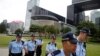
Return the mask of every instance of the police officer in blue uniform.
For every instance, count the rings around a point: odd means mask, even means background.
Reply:
[[[36,52],[36,56],[41,56],[42,50],[42,46],[43,42],[41,36],[37,39],[36,40],[36,45],[37,43]]]
[[[82,28],[80,31],[80,32],[77,38],[78,41],[76,51],[76,56],[86,56],[86,40],[88,36],[89,34],[90,36],[90,30],[87,28]]]
[[[62,43],[63,49],[59,50],[57,50],[49,54],[48,56],[75,56],[71,53],[74,53],[76,49],[77,39],[76,39],[74,34],[70,32],[67,33],[62,36]]]
[[[51,53],[56,50],[57,50],[57,45],[55,41],[56,41],[56,38],[53,34],[51,37],[51,42],[48,43],[46,47],[46,56],[50,53]]]
[[[22,36],[22,34],[18,34],[20,33],[16,34],[16,40],[12,40],[9,45],[9,56],[22,56],[22,52],[24,41],[21,40]]]
[[[36,50],[36,44],[35,35],[33,33],[31,36],[31,40],[30,40],[26,42],[25,42],[24,46],[25,52],[25,56],[34,56],[34,54]]]

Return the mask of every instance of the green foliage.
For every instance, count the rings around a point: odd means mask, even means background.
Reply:
[[[49,25],[46,29],[46,33],[47,32],[51,34],[55,34],[59,33],[59,29],[54,27],[52,24],[50,27]]]
[[[62,28],[61,31],[62,33],[66,33],[72,30],[70,29],[72,28],[66,27]]]
[[[30,32],[38,32],[40,28],[39,29],[40,26],[35,25],[31,25],[30,28]]]
[[[59,29],[55,28],[53,25],[49,26],[45,25],[47,26],[41,26],[35,25],[31,25],[30,30],[30,32],[45,32],[46,34],[46,32],[51,34],[55,34],[59,33]]]
[[[99,42],[100,44],[100,27],[98,30],[97,28],[97,32],[94,34],[93,38],[90,39],[91,42]]]
[[[89,21],[84,21],[80,22],[80,23],[77,27],[77,31],[78,29],[77,33],[79,33],[79,30],[84,27],[86,27],[90,29],[92,39],[91,37],[90,40],[90,41],[95,42],[100,42],[100,28],[99,28],[93,23]]]
[[[5,33],[6,31],[6,25],[2,22],[0,25],[0,33]]]
[[[20,29],[17,29],[15,32],[15,34],[20,33],[22,34],[24,32]]]
[[[82,23],[81,21],[77,27],[78,32],[76,33],[79,33],[79,30],[83,28],[84,27],[89,28],[91,32],[91,36],[95,36],[94,35],[97,31],[95,27],[95,24],[89,21],[82,21]]]

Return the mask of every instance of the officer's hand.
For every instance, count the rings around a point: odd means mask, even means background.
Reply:
[[[28,54],[28,51],[25,51],[25,54]]]

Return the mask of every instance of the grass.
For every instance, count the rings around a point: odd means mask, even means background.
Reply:
[[[94,43],[88,43],[87,46],[87,56],[100,56],[100,44]],[[9,43],[9,41],[12,41],[10,40],[15,39],[15,37],[7,36],[0,36],[0,47],[7,47]],[[42,52],[42,56],[45,56],[45,51],[46,47],[45,49],[47,43],[50,42],[50,39],[43,39],[43,43]],[[57,38],[56,43],[57,41],[57,45],[59,49],[62,47],[61,40],[60,38]],[[30,38],[24,37],[25,39],[29,39]]]
[[[8,46],[9,42],[10,41],[15,38],[12,36],[0,36],[0,47],[4,47]]]
[[[87,56],[100,56],[100,42],[99,44],[95,43],[89,43],[87,46]]]

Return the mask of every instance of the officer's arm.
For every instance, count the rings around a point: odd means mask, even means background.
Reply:
[[[47,43],[46,50],[48,53],[50,51],[49,48],[49,47]]]
[[[58,49],[56,45],[55,49],[57,50]]]
[[[55,50],[59,49],[57,48],[57,44],[55,44]]]
[[[41,43],[41,47],[43,44],[43,40]]]
[[[7,55],[11,56],[11,45],[12,45],[10,41],[9,45],[8,49],[9,47],[9,54]]]
[[[83,56],[86,56],[86,50],[84,48],[83,52]]]
[[[27,42],[25,42],[23,47],[25,51],[25,54],[28,53],[27,46]]]
[[[81,53],[79,46],[81,46],[77,44],[77,47],[75,52],[76,54],[76,56],[80,56],[80,51]]]

